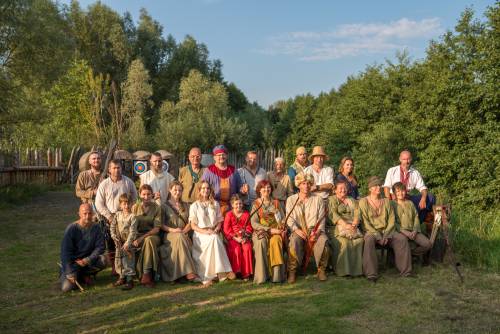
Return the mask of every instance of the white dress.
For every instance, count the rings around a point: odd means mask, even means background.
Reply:
[[[216,278],[218,273],[224,273],[232,271],[231,265],[228,258],[221,233],[211,235],[199,233],[194,230],[193,237],[192,257],[194,261],[196,274],[198,275],[202,283],[205,283]],[[213,202],[215,203],[195,201],[190,207],[189,214],[189,221],[194,223],[200,228],[214,228],[218,222],[223,220],[218,202]]]

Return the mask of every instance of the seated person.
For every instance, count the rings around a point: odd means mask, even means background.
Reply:
[[[415,207],[411,201],[406,199],[406,188],[404,184],[398,181],[393,187],[393,193],[396,197],[396,201],[392,201],[396,219],[396,229],[408,239],[410,243],[414,243],[418,246],[412,250],[412,255],[419,256],[425,254],[432,246],[431,242],[426,236],[421,233],[420,221]]]
[[[98,224],[94,222],[93,211],[90,204],[85,203],[80,205],[79,212],[79,220],[71,224],[66,228],[61,245],[61,273],[60,278],[62,291],[67,292],[76,288],[78,283],[81,282],[88,284],[92,283],[90,277],[107,266],[106,258],[104,254],[105,246],[103,235]]]
[[[111,237],[115,243],[115,247],[116,251],[115,256],[115,268],[120,277],[112,286],[122,286],[123,284],[122,290],[129,290],[133,288],[133,279],[135,275],[135,252],[132,244],[137,235],[137,220],[131,211],[132,203],[131,197],[127,194],[121,194],[119,198],[120,211],[116,212],[110,227],[110,231]]]
[[[159,235],[161,224],[161,207],[153,200],[153,190],[151,186],[147,184],[143,184],[139,189],[140,202],[136,203],[132,208],[132,212],[135,216],[137,221],[137,238],[133,242],[134,247],[139,248],[138,257],[136,268],[138,273],[141,278],[141,284],[150,288],[154,287],[154,276],[158,271],[160,259],[157,250],[161,242]]]
[[[250,220],[250,214],[244,210],[244,204],[240,196],[236,194],[231,197],[231,204],[232,210],[226,214],[223,227],[224,235],[227,241],[226,246],[227,253],[233,272],[240,275],[243,280],[247,281],[253,273],[252,235],[253,231]]]
[[[390,247],[394,250],[395,256],[395,264],[402,277],[410,276],[412,271],[411,251],[406,237],[400,233],[395,231],[395,215],[389,199],[380,197],[381,187],[382,183],[378,177],[374,176],[368,179],[368,185],[369,195],[363,198],[359,202],[359,208],[365,233],[364,238],[363,265],[363,272],[369,281],[376,282],[378,278],[378,261],[376,251],[376,243],[382,247]]]

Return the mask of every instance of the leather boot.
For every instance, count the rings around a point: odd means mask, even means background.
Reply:
[[[325,247],[319,262],[317,276],[320,281],[326,281],[327,279],[326,271],[328,264],[329,256],[329,252],[328,247]]]
[[[295,283],[296,281],[296,271],[298,264],[297,260],[294,256],[290,256],[289,258],[288,265],[288,277],[287,282],[291,284]]]
[[[154,287],[154,281],[153,281],[151,273],[144,273],[141,279],[141,284],[147,287],[152,288]]]
[[[119,278],[118,280],[113,283],[113,287],[116,287],[121,286],[125,284],[126,284],[126,282],[125,278]]]
[[[126,291],[131,290],[134,286],[133,280],[132,277],[127,277],[126,282],[121,289],[121,290]]]

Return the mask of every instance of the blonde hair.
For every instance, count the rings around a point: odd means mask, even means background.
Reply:
[[[204,180],[200,181],[198,186],[197,189],[197,194],[196,198],[198,201],[202,201],[204,200],[201,195],[201,189],[203,184],[207,184],[209,188],[209,194],[208,199],[210,203],[211,206],[215,206],[215,198],[214,191],[212,187],[208,181]]]

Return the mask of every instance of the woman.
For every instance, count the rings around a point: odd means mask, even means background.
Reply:
[[[132,212],[135,216],[137,221],[137,237],[133,243],[133,247],[140,248],[136,268],[138,273],[141,278],[141,283],[147,287],[154,287],[154,275],[157,271],[159,263],[159,259],[157,249],[161,241],[158,234],[161,226],[161,211],[160,207],[153,199],[153,190],[150,185],[144,184],[139,189],[140,201],[132,206]]]
[[[252,239],[252,234],[253,230],[250,221],[250,216],[248,212],[244,210],[244,204],[241,198],[236,194],[232,196],[231,201],[232,210],[226,214],[223,231],[227,242],[226,248],[228,257],[232,267],[232,271],[236,274],[240,274],[243,281],[248,281],[248,279],[253,273]]]
[[[201,181],[198,191],[197,200],[190,207],[189,219],[191,227],[194,231],[193,236],[193,247],[192,252],[196,273],[205,287],[212,285],[213,281],[218,277],[221,281],[227,278],[231,280],[235,278],[235,274],[232,272],[231,265],[227,256],[222,237],[220,233],[222,226],[223,219],[219,204],[214,200],[212,190],[208,181]]]
[[[251,211],[252,213],[251,222],[254,232],[252,238],[255,256],[255,264],[254,283],[260,284],[265,282],[270,278],[273,283],[283,282],[285,278],[285,265],[283,253],[283,240],[286,236],[286,230],[280,228],[279,224],[284,218],[284,214],[281,208],[278,200],[271,200],[272,186],[268,180],[264,180],[259,182],[256,188],[256,193],[261,197],[254,201]]]
[[[214,198],[220,203],[222,218],[230,209],[230,200],[231,196],[240,192],[245,195],[248,191],[248,187],[245,187],[242,182],[239,174],[236,170],[234,166],[227,164],[228,152],[224,145],[217,145],[212,152],[215,163],[209,166],[204,172],[201,179],[208,182],[214,191]]]
[[[164,281],[171,282],[183,277],[190,281],[196,278],[194,263],[191,254],[192,242],[188,235],[191,228],[188,222],[189,206],[181,200],[183,188],[180,182],[176,181],[172,181],[169,186],[169,193],[165,207],[165,222],[160,228],[166,232],[162,245],[159,250],[161,260],[160,269],[160,273],[161,277]]]
[[[345,181],[347,188],[347,196],[351,197],[356,200],[360,199],[359,198],[358,184],[356,175],[354,173],[354,162],[352,158],[348,157],[344,157],[341,161],[339,167],[339,173],[336,178],[336,181]]]
[[[362,275],[362,266],[363,236],[359,229],[359,211],[357,202],[353,198],[348,196],[348,187],[346,181],[337,181],[335,188],[335,195],[329,198],[329,217],[331,221],[335,226],[335,230],[330,236],[333,246],[334,253],[333,262],[337,276],[358,276]]]

